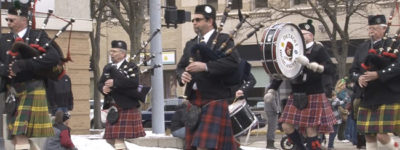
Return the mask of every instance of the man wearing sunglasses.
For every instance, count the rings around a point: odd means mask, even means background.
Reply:
[[[189,107],[193,106],[197,106],[201,108],[200,118],[197,125],[189,129],[186,123],[185,149],[190,149],[195,148],[200,149],[228,149],[233,150],[238,148],[238,143],[235,142],[228,110],[228,100],[233,98],[235,94],[231,86],[227,85],[225,80],[231,76],[236,69],[238,71],[239,55],[235,49],[232,54],[220,56],[215,59],[210,59],[209,55],[200,55],[199,53],[207,53],[216,54],[222,43],[228,39],[227,48],[222,49],[222,53],[234,45],[233,40],[229,40],[228,34],[219,34],[214,49],[211,49],[212,42],[216,37],[216,10],[210,5],[197,5],[192,20],[194,30],[197,36],[187,42],[182,56],[177,66],[177,78],[180,86],[186,85],[185,96],[187,96]]]
[[[44,81],[46,78],[37,74],[40,70],[50,69],[57,64],[60,59],[59,55],[55,48],[52,45],[45,49],[46,52],[42,53],[38,56],[27,58],[25,56],[27,51],[32,50],[36,51],[38,49],[28,48],[12,50],[12,45],[18,41],[25,42],[26,48],[30,44],[34,43],[39,34],[38,30],[32,30],[28,28],[28,22],[27,18],[29,9],[27,5],[16,6],[9,7],[6,20],[11,32],[3,35],[0,41],[0,74],[3,80],[6,80],[7,87],[3,83],[0,87],[1,91],[12,91],[9,89],[15,89],[15,91],[17,102],[17,107],[13,113],[8,114],[10,119],[8,125],[11,137],[15,145],[15,149],[30,149],[34,144],[27,138],[34,137],[48,137],[54,135],[54,131],[49,117],[48,106],[46,97]],[[42,46],[50,40],[45,32],[42,32],[38,44]]]

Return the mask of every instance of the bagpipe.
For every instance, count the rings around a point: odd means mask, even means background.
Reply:
[[[58,64],[48,69],[43,69],[33,73],[39,76],[44,77],[51,79],[56,80],[60,79],[65,73],[64,65],[67,61],[71,61],[71,58],[69,56],[69,50],[67,58],[64,58],[62,51],[58,44],[54,41],[76,20],[70,19],[65,26],[63,26],[53,38],[48,41],[43,45],[39,45],[40,39],[45,31],[44,30],[47,25],[50,16],[52,15],[53,11],[49,10],[45,19],[43,25],[33,43],[29,44],[29,36],[31,28],[28,25],[27,35],[25,41],[21,38],[16,38],[11,48],[7,53],[12,57],[12,62],[16,61],[19,59],[37,59],[42,57],[46,55],[47,50],[50,46],[54,48],[60,57]],[[27,23],[30,25],[33,23]],[[28,19],[30,22],[32,20]]]
[[[374,71],[381,70],[385,68],[397,60],[399,54],[400,40],[400,36],[398,35],[393,36],[395,37],[387,37],[383,38],[381,42],[383,42],[382,46],[378,49],[371,48],[368,52],[368,54],[365,60],[361,65],[362,68],[367,71]]]
[[[130,58],[129,59],[127,64],[120,67],[122,69],[119,69],[115,67],[110,64],[108,64],[104,67],[103,74],[104,74],[106,79],[122,79],[139,78],[139,75],[153,70],[157,68],[162,66],[160,64],[156,64],[150,67],[143,70],[140,70],[140,66],[147,65],[146,62],[154,58],[154,54],[148,57],[146,57],[137,64],[134,62],[136,58],[136,56],[140,55],[145,49],[150,42],[160,31],[160,29],[156,29],[158,30],[154,31],[147,41],[143,43],[143,44],[136,54],[135,54]],[[139,85],[137,89],[133,88],[127,89],[123,91],[118,92],[128,96],[133,99],[138,99],[143,102],[145,102],[146,96],[150,91],[152,87],[148,87],[141,85]],[[135,95],[136,92],[140,93],[138,94],[140,95]]]
[[[256,26],[245,38],[241,40],[232,47],[228,48],[229,42],[233,41],[233,38],[246,20],[248,15],[241,19],[240,19],[239,23],[235,26],[234,30],[229,33],[228,38],[223,41],[220,47],[216,47],[218,38],[219,37],[228,15],[229,10],[230,12],[231,2],[228,2],[228,4],[224,11],[221,21],[217,30],[216,36],[214,38],[210,47],[208,47],[206,43],[202,41],[198,41],[191,49],[191,56],[189,59],[189,63],[196,61],[200,61],[205,63],[219,59],[225,57],[229,55],[239,46],[245,41],[255,34],[259,29],[263,27],[262,25]],[[241,59],[239,63],[239,68],[229,76],[223,80],[225,85],[232,86],[241,83],[241,80],[245,73],[250,73],[251,65],[246,61]],[[199,33],[197,39],[202,38]]]

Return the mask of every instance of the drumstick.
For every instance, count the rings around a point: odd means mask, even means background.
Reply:
[[[243,96],[238,96],[240,97],[236,97],[233,102],[233,103],[237,101],[238,100],[245,99],[245,97]]]

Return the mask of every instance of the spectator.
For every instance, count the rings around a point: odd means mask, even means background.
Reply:
[[[288,81],[283,81],[282,85],[279,88],[279,92],[273,92],[274,96],[272,97],[267,96],[268,90],[268,86],[265,91],[264,102],[264,109],[266,113],[267,117],[267,133],[266,137],[267,141],[266,140],[267,144],[266,148],[271,149],[276,149],[275,145],[274,147],[275,131],[277,130],[278,126],[278,120],[279,116],[282,111],[281,102],[281,100],[286,99],[287,99],[290,93],[291,89],[290,85]]]
[[[73,94],[71,88],[71,80],[69,76],[68,75],[64,75],[61,79],[57,80],[47,79],[47,86],[46,90],[47,96],[46,94],[49,104],[49,111],[50,109],[52,115],[56,115],[55,114],[58,110],[62,110],[65,113],[69,112],[67,111],[72,111],[73,107]]]
[[[71,134],[70,132],[71,130],[68,125],[70,117],[69,113],[65,113],[61,110],[60,110],[55,113],[55,122],[53,125],[54,133],[56,134],[52,137],[50,137],[46,140],[45,149],[46,150],[77,150],[77,149],[74,145],[71,139]]]

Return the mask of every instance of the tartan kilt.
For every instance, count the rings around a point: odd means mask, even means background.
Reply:
[[[198,127],[194,131],[186,127],[185,144],[185,149],[189,150],[191,149],[195,149],[195,147],[210,149],[221,150],[236,150],[239,146],[237,142],[235,141],[228,109],[228,100],[212,100],[206,105],[202,107],[201,115]]]
[[[396,103],[394,104],[383,104],[376,109],[378,110],[373,110],[363,107],[360,106],[358,110],[357,127],[358,131],[361,133],[369,134],[384,133],[400,133],[400,103]]]
[[[54,132],[51,121],[49,116],[48,107],[44,85],[44,82],[40,80],[32,80],[24,82],[14,84],[14,88],[16,89],[17,95],[19,102],[16,113],[10,118],[8,126],[11,136],[20,135],[24,135],[28,137],[46,137],[53,136]]]
[[[289,96],[289,98],[279,121],[279,122],[291,124],[299,128],[300,132],[305,132],[306,127],[315,127],[319,133],[330,133],[334,131],[333,126],[336,122],[336,120],[331,107],[324,93],[320,93],[318,94],[314,94],[308,95],[308,103],[306,108],[299,110],[293,105],[293,96]]]
[[[118,113],[119,117],[117,123],[116,123],[112,125],[106,121],[105,133],[103,138],[106,139],[116,139],[133,138],[142,137],[146,135],[144,131],[144,129],[142,125],[142,120],[141,113],[138,108],[124,109],[119,108],[121,107],[117,107],[118,109]]]

